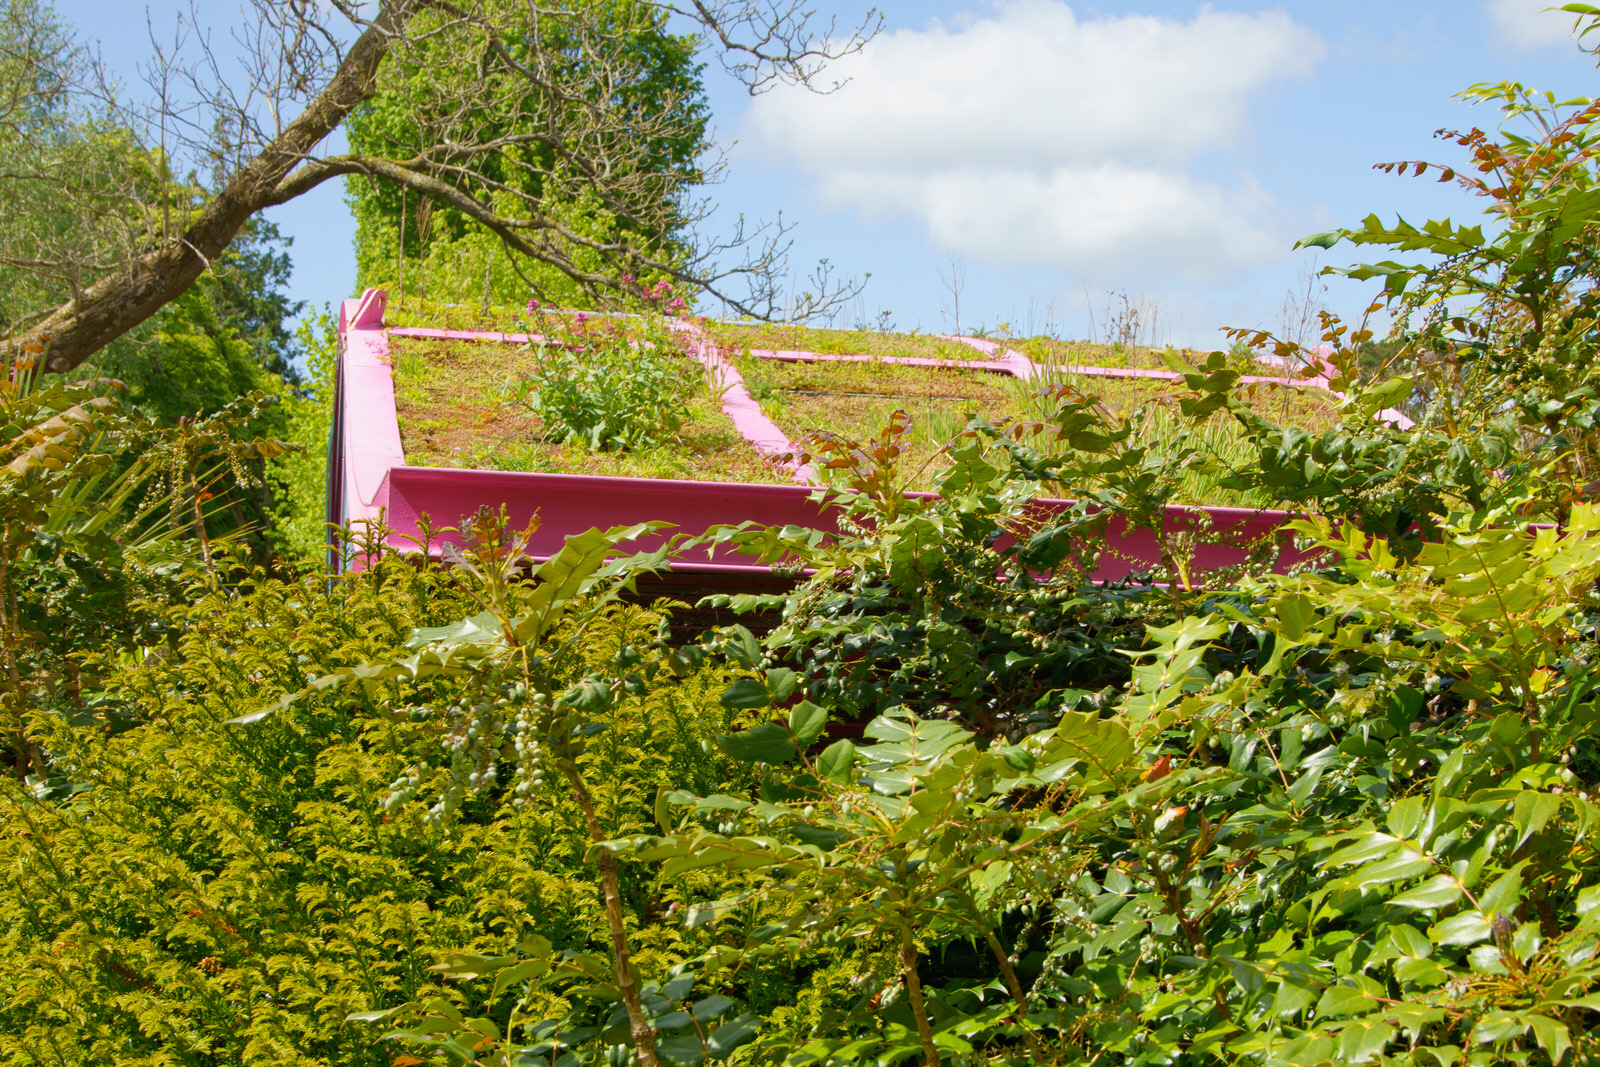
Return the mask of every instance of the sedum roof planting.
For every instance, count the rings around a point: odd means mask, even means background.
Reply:
[[[1051,390],[1075,389],[1114,409],[1147,404],[1173,389],[1173,371],[1129,365],[1149,354],[1066,349],[1058,343],[1009,344],[987,339],[711,323],[692,320],[550,311],[533,307],[512,331],[444,329],[429,323],[390,324],[387,293],[373,289],[340,308],[341,353],[329,471],[328,519],[336,528],[369,523],[381,545],[354,539],[330,547],[332,567],[361,566],[361,552],[375,547],[436,553],[453,535],[446,531],[482,506],[503,507],[518,526],[540,516],[533,552],[553,555],[565,536],[590,528],[662,519],[687,534],[743,522],[834,529],[833,512],[816,491],[830,475],[807,451],[824,442],[871,439],[897,410],[909,413],[911,429],[901,440],[908,489],[931,489],[948,443],[975,414],[1001,425],[1042,418]],[[1333,401],[1324,381],[1255,373],[1244,377],[1283,422],[1314,428],[1332,421]],[[1168,508],[1168,523],[1207,523],[1239,545],[1269,535],[1286,516],[1260,507]],[[1113,580],[1154,562],[1155,537],[1112,525],[1099,577]],[[679,558],[674,570],[740,582],[771,571],[725,547]],[[1204,546],[1195,562],[1202,569],[1238,561],[1245,553],[1228,543]],[[1046,358],[1092,356],[1121,366],[1035,361],[1023,349]],[[1062,501],[1040,500],[1038,507],[1065,507]]]

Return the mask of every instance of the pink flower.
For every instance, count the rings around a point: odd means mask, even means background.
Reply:
[[[527,309],[531,314],[540,310],[542,306],[538,300],[534,298],[530,298],[527,303]]]

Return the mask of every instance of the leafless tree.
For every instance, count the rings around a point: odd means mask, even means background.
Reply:
[[[224,48],[191,24],[153,52],[144,73],[152,98],[137,109],[112,88],[85,54],[59,33],[45,41],[20,38],[36,0],[0,0],[15,25],[0,41],[0,61],[23,64],[25,93],[54,93],[71,134],[32,145],[17,101],[0,101],[0,266],[28,280],[28,294],[0,294],[1,330],[11,350],[45,351],[47,370],[65,372],[145,320],[199,279],[253,215],[342,176],[396,184],[413,199],[456,210],[500,237],[509,253],[552,265],[598,299],[625,297],[631,277],[667,274],[751,317],[782,313],[777,269],[785,250],[782,226],[745,228],[668,252],[626,234],[692,230],[711,205],[694,197],[694,176],[650,166],[650,144],[680,134],[666,117],[629,105],[635,70],[615,43],[629,27],[590,14],[619,5],[577,0],[250,0],[247,20]],[[646,17],[681,19],[753,93],[781,80],[811,85],[831,59],[859,48],[877,27],[876,14],[846,35],[816,24],[799,0],[655,0],[638,5]],[[402,86],[428,115],[418,144],[394,155],[326,152],[327,139],[376,93],[380,83]],[[600,237],[545,205],[581,203],[631,225]],[[14,225],[26,205],[51,224],[26,232]],[[178,166],[207,177],[172,180]]]
[[[943,309],[952,324],[951,333],[958,335],[962,332],[961,315],[961,300],[965,287],[966,266],[963,256],[951,250],[947,255],[947,268],[941,267],[937,273],[944,289],[946,301]]]

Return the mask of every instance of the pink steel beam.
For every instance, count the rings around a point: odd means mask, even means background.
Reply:
[[[720,398],[721,409],[731,420],[740,434],[756,451],[772,460],[782,462],[791,469],[793,480],[803,485],[816,483],[815,473],[811,467],[788,458],[800,450],[764,412],[749,392],[738,369],[723,357],[718,347],[696,324],[684,318],[671,321],[671,328],[686,336],[695,357],[706,369],[712,389]]]

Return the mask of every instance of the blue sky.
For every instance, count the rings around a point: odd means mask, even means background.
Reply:
[[[1378,215],[1473,217],[1480,208],[1455,186],[1376,173],[1374,162],[1422,158],[1454,164],[1460,150],[1432,138],[1435,128],[1491,124],[1497,116],[1452,98],[1470,83],[1514,79],[1570,97],[1594,91],[1596,67],[1565,34],[1572,17],[1546,11],[1547,0],[1325,0],[1287,4],[1146,2],[1088,4],[1046,0],[888,0],[883,35],[831,72],[851,81],[827,96],[782,87],[753,100],[710,65],[708,79],[718,140],[727,149],[728,179],[713,191],[726,226],[738,215],[797,223],[792,263],[797,280],[824,257],[841,274],[872,277],[839,324],[886,319],[902,329],[946,330],[955,326],[951,278],[960,273],[960,326],[1104,337],[1108,309],[1123,301],[1144,311],[1144,340],[1216,347],[1221,325],[1276,327],[1289,290],[1303,290],[1308,269],[1355,258],[1347,247],[1314,254],[1291,250],[1296,237]],[[294,295],[318,304],[345,296],[353,280],[352,229],[341,189],[332,185],[271,215],[294,240]],[[149,46],[144,9],[97,0],[57,0],[57,9],[128,78]],[[1338,311],[1358,312],[1371,290],[1334,279],[1320,298]],[[201,9],[219,35],[231,28],[232,4],[207,2]],[[817,7],[848,24],[868,5],[818,0]],[[170,27],[176,5],[164,2],[148,9],[155,26]]]

